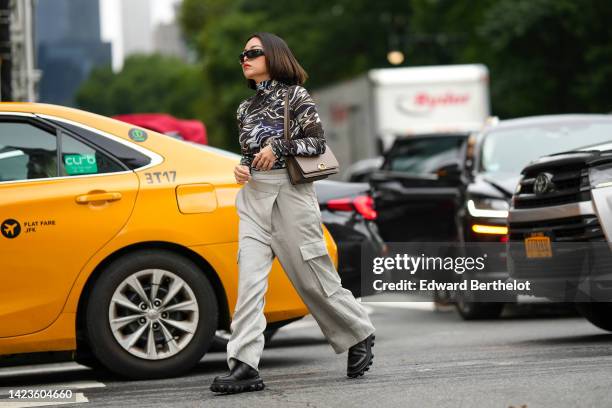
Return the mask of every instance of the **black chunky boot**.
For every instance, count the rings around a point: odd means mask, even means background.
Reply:
[[[371,350],[374,345],[375,335],[372,334],[365,339],[349,348],[348,352],[347,373],[347,377],[354,378],[362,375],[369,369],[372,364],[374,355]]]
[[[237,393],[247,391],[256,391],[263,390],[265,386],[262,379],[259,376],[258,371],[242,361],[236,360],[234,367],[227,375],[215,377],[210,387],[210,391],[221,393]]]

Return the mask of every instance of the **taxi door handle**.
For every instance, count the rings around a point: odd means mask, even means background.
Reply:
[[[116,201],[122,199],[122,194],[118,192],[106,192],[104,193],[96,193],[90,194],[80,195],[76,197],[76,201],[78,204],[82,204],[99,201]]]

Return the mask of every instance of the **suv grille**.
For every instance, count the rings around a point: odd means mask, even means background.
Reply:
[[[584,273],[587,258],[596,254],[598,259],[609,262],[608,257],[600,254],[608,255],[609,251],[604,234],[596,216],[592,215],[534,222],[512,223],[509,227],[509,245],[510,257],[513,263],[512,276],[519,279],[552,278],[558,279],[565,278],[574,279]],[[520,243],[532,232],[544,232],[551,237],[553,254],[553,258],[529,259],[525,257],[525,245]],[[600,266],[598,270],[602,270]]]
[[[521,187],[520,193],[514,196],[514,208],[519,209],[552,206],[590,200],[588,170],[582,164],[578,166],[560,168],[539,169],[525,175],[520,183]],[[546,173],[551,176],[550,180],[554,188],[550,191],[538,194],[534,190],[536,183],[536,179],[541,173]]]
[[[582,216],[542,221],[515,223],[510,224],[509,229],[509,241],[521,241],[532,232],[552,232],[551,240],[554,242],[590,242],[607,241],[597,217],[594,215]]]

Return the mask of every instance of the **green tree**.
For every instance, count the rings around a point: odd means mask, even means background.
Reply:
[[[152,55],[132,55],[126,59],[122,71],[114,74],[110,68],[101,68],[93,70],[88,79],[82,85],[77,93],[76,101],[79,108],[109,116],[117,114],[142,113],[167,113],[179,118],[203,120],[206,124],[203,102],[206,93],[201,66],[188,64],[177,58],[154,54]],[[214,132],[209,135],[212,144],[223,142],[214,138]]]
[[[310,76],[305,86],[311,90],[356,76],[371,68],[390,67],[385,57],[391,47],[400,47],[406,55],[404,66],[469,63],[483,63],[490,68],[493,113],[503,118],[537,114],[571,112],[609,112],[612,108],[612,96],[608,91],[612,85],[612,31],[608,28],[612,17],[612,7],[608,0],[378,0],[317,0],[285,2],[262,0],[183,0],[179,17],[180,24],[190,47],[195,51],[199,62],[197,66],[159,57],[131,57],[122,72],[114,75],[110,70],[96,70],[76,98],[81,107],[105,114],[126,113],[137,111],[166,111],[180,117],[197,117],[207,124],[212,145],[239,151],[235,114],[239,102],[253,93],[247,86],[237,57],[249,36],[256,31],[270,31],[284,38]]]
[[[203,73],[208,91],[205,102],[209,127],[223,134],[222,138],[232,145],[234,150],[238,149],[235,113],[239,102],[254,92],[247,87],[237,58],[250,34],[259,31],[272,32],[283,37],[310,76],[305,86],[312,90],[324,85],[355,76],[370,68],[390,65],[386,61],[390,33],[401,20],[407,21],[410,11],[410,2],[390,0],[371,1],[367,0],[345,0],[332,2],[320,0],[304,2],[273,2],[262,0],[183,0],[180,16],[180,22],[189,42],[196,51],[203,66]]]
[[[542,114],[576,112],[610,112],[612,108],[612,97],[608,91],[612,85],[612,31],[609,27],[612,16],[612,6],[607,0],[507,0],[439,1],[413,0],[414,15],[411,21],[411,34],[417,37],[454,39],[454,41],[431,41],[428,53],[415,57],[426,63],[460,63],[481,62],[489,66],[491,77],[491,92],[493,112],[501,117],[511,117]]]

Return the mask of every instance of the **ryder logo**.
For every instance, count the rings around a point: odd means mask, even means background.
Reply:
[[[466,93],[461,94],[450,92],[439,94],[432,94],[425,92],[419,92],[414,95],[406,96],[400,96],[397,100],[397,106],[400,111],[409,114],[426,114],[430,112],[434,109],[441,106],[459,106],[467,104],[470,99],[470,95]]]

